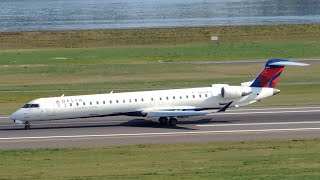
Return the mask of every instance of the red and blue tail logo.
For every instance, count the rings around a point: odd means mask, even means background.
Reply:
[[[272,59],[268,61],[267,62],[264,68],[258,76],[256,77],[251,85],[251,87],[265,87],[274,88],[276,85],[284,68],[285,61],[286,62],[291,62],[288,60],[276,59]]]
[[[264,68],[258,76],[254,79],[252,85],[251,83],[250,87],[265,87],[274,88],[276,85],[285,66],[306,66],[310,64],[301,63],[287,60],[281,59],[272,59],[268,61],[267,62]]]

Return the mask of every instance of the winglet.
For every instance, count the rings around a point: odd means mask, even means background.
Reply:
[[[223,107],[217,111],[217,113],[221,112],[225,112],[233,102],[232,100],[231,102],[230,102]]]

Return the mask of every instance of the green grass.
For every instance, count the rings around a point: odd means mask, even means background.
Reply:
[[[126,47],[100,48],[96,48],[60,49],[24,50],[4,51],[0,53],[0,65],[61,65],[68,64],[77,65],[96,64],[129,63],[155,62],[196,61],[209,61],[259,59],[267,60],[266,59],[279,57],[282,58],[313,58],[320,57],[320,41],[308,41],[304,40],[294,41],[280,41],[276,40],[271,42],[267,41],[263,42],[239,43],[213,44],[196,44],[169,46],[158,46]]]
[[[267,59],[275,57],[286,58],[309,58],[320,57],[319,49],[320,47],[320,25],[314,24],[307,25],[287,25],[265,26],[241,26],[219,27],[179,28],[139,29],[113,30],[98,30],[64,31],[22,32],[0,32],[0,65],[33,65],[84,64],[136,63],[141,62],[178,61],[207,61],[253,59]],[[212,35],[219,35],[220,39],[217,43],[209,40]]]
[[[201,27],[189,28],[174,28],[136,29],[86,30],[62,31],[50,31],[28,32],[0,32],[0,50],[15,49],[28,49],[51,48],[77,48],[100,47],[129,46],[146,45],[166,45],[189,44],[203,44],[212,43],[209,38],[213,35],[218,35],[220,38],[218,43],[231,43],[273,40],[307,40],[312,41],[320,38],[320,24],[303,24],[301,25],[276,25],[242,26]]]
[[[307,140],[275,140],[271,141],[249,142],[210,143],[184,144],[156,145],[140,145],[101,147],[94,148],[44,149],[4,150],[0,150],[0,169],[1,179],[318,179],[320,175],[319,169],[320,165],[319,153],[320,143],[320,139],[311,139]]]

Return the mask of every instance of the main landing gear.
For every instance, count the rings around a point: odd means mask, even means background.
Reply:
[[[25,127],[26,130],[30,129],[31,126],[29,122],[27,121],[24,123]]]
[[[169,118],[169,119],[166,117],[160,117],[159,120],[160,125],[165,126],[171,126],[173,127],[177,125],[177,119],[172,117]]]

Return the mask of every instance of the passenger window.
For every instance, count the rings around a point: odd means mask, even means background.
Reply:
[[[79,106],[79,103],[76,103],[77,106]]]
[[[152,101],[155,99],[151,98],[151,102]]]
[[[84,107],[85,106],[85,102],[83,102]]]
[[[142,97],[141,99],[142,103],[144,100]]]
[[[195,95],[193,95],[193,98],[195,98]]]
[[[137,102],[137,99],[135,99],[135,102]]]
[[[180,96],[180,99],[182,99],[182,96]]]
[[[131,103],[131,99],[129,99],[129,103]]]
[[[105,101],[103,101],[103,104],[105,104]]]
[[[123,99],[123,103],[125,103],[125,99]]]
[[[72,103],[70,103],[70,108],[72,105]]]
[[[97,100],[96,102],[97,106],[99,103]]]
[[[118,99],[117,101],[116,99],[116,103],[119,103]]]
[[[92,102],[90,102],[90,105],[92,105]]]
[[[187,100],[188,99],[188,95],[186,95]]]
[[[110,100],[110,104],[112,104],[112,100]]]
[[[206,93],[205,96],[206,97],[208,97]]]
[[[169,97],[166,97],[166,100],[169,100]]]
[[[199,94],[199,98],[201,98],[201,94]]]
[[[161,101],[162,99],[160,96],[159,100]]]
[[[173,99],[175,99],[175,96],[173,96]]]

